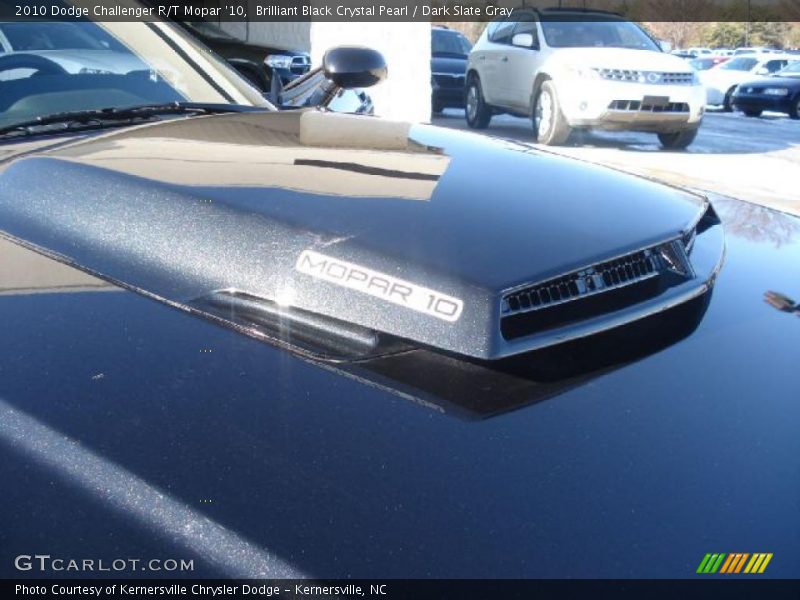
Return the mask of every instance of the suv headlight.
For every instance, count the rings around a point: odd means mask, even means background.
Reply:
[[[766,95],[780,96],[784,96],[788,95],[789,91],[787,88],[766,88],[763,93]]]
[[[270,55],[265,58],[264,63],[268,66],[272,68],[286,69],[290,69],[292,64],[293,57],[286,55],[274,54],[276,55]]]
[[[600,75],[597,69],[584,66],[570,65],[565,67],[566,73],[570,76],[587,79],[600,79]]]

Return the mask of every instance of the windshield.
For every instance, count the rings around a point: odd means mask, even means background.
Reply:
[[[758,59],[750,57],[737,57],[721,65],[719,68],[725,70],[748,71],[752,70],[758,62]]]
[[[27,22],[3,23],[0,28],[11,48],[0,54],[0,128],[55,113],[137,106],[158,103],[185,102],[215,104],[232,104],[273,108],[258,92],[244,81],[233,69],[175,26],[162,22],[132,22],[122,23],[80,21],[67,23]]]
[[[569,21],[542,19],[542,26],[547,46],[558,48],[579,47],[611,47],[644,50],[661,51],[660,47],[636,24],[622,20],[613,20],[592,22],[579,19]]]
[[[797,60],[790,63],[784,68],[776,73],[776,76],[787,77],[800,77],[800,60]]]
[[[28,23],[17,22],[13,23],[0,23],[0,36],[5,37],[7,51],[17,52],[72,49],[77,50],[105,50],[112,49],[118,51],[125,49],[110,36],[99,34],[94,36],[88,35],[79,24],[65,22],[39,23],[37,27],[30,27]]]
[[[440,54],[447,54],[461,56],[467,56],[472,48],[470,43],[465,36],[455,31],[437,30],[433,29],[432,34],[431,54],[435,55]]]

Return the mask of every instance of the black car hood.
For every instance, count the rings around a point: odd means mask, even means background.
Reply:
[[[7,484],[0,495],[0,576],[62,577],[71,573],[14,570],[14,557],[42,552],[58,558],[92,557],[109,564],[118,557],[194,559],[195,571],[166,575],[248,577],[261,575],[370,578],[691,577],[708,552],[774,552],[764,577],[794,578],[800,561],[800,481],[796,467],[800,445],[796,374],[800,320],[787,297],[800,300],[800,220],[756,205],[712,198],[727,231],[728,257],[701,322],[693,329],[669,321],[619,337],[591,338],[537,352],[524,379],[546,395],[529,389],[526,407],[488,419],[465,419],[460,416],[492,414],[505,391],[492,381],[452,392],[452,403],[423,401],[414,388],[432,384],[447,392],[449,380],[434,382],[425,369],[416,369],[409,385],[390,392],[355,373],[309,363],[283,351],[126,291],[119,291],[47,259],[0,245],[0,477]],[[669,344],[654,349],[652,339],[672,335],[671,328],[685,330]],[[116,574],[126,578],[160,575],[136,570]],[[488,398],[486,406],[475,406],[481,392]],[[108,578],[106,572],[78,574]]]
[[[784,77],[777,76],[773,77],[763,78],[742,83],[739,87],[742,89],[749,87],[765,88],[766,87],[777,87],[800,88],[800,77]]]
[[[240,114],[179,120],[120,131],[7,163],[0,174],[0,229],[110,279],[176,303],[202,302],[221,290],[230,290],[431,346],[483,358],[503,356],[533,347],[524,340],[512,342],[500,336],[501,298],[509,291],[678,238],[695,226],[707,207],[703,198],[631,176],[508,144],[435,128],[309,111],[288,113]],[[718,265],[721,247],[717,241],[706,256],[698,249],[704,275],[691,290],[698,294]],[[356,287],[366,272],[370,285],[393,281],[389,296],[375,297]],[[330,274],[341,275],[347,285],[331,280]]]
[[[467,56],[461,57],[433,55],[431,59],[431,73],[449,73],[463,75],[466,73],[468,61]]]

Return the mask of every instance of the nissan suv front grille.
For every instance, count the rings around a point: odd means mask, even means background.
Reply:
[[[690,109],[688,103],[676,102],[670,102],[662,104],[651,104],[636,100],[614,100],[608,105],[610,110],[634,112],[654,112],[677,113],[688,113]]]
[[[670,72],[648,71],[615,69],[599,68],[594,70],[605,80],[647,84],[656,85],[692,85],[694,82],[694,74],[690,72]]]

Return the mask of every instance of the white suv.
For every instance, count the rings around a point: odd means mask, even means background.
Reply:
[[[539,142],[551,145],[564,143],[573,129],[637,130],[657,133],[661,144],[668,148],[685,148],[694,140],[704,114],[705,92],[694,71],[686,61],[663,52],[656,42],[637,25],[609,13],[551,9],[546,10],[516,9],[508,18],[491,22],[470,53],[466,84],[466,119],[471,128],[486,128],[493,114],[501,112],[532,118],[534,133]]]

